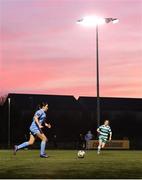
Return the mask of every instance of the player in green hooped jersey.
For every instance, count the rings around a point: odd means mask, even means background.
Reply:
[[[100,126],[97,130],[97,131],[99,134],[99,142],[98,149],[97,153],[100,154],[101,149],[104,148],[107,141],[109,139],[110,142],[112,137],[112,132],[110,127],[109,124],[109,120],[105,120],[103,125]]]

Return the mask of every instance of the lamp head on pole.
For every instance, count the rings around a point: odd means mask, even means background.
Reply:
[[[119,22],[119,19],[115,18],[104,18],[106,23],[110,23],[111,21],[114,25],[115,24]]]
[[[102,25],[103,24],[112,22],[114,25],[114,23],[118,23],[119,20],[116,18],[103,18],[95,16],[85,16],[84,18],[77,20],[77,23],[82,25],[85,26],[89,26],[89,27],[98,25]]]

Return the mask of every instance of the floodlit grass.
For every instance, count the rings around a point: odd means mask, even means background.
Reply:
[[[39,158],[39,151],[35,150],[22,150],[18,152],[16,156],[14,156],[12,151],[8,150],[0,150],[0,178],[55,178],[53,179],[62,178],[109,178],[142,178],[142,151],[103,151],[103,153],[99,155],[96,154],[96,151],[87,151],[85,158],[81,159],[77,159],[77,151],[69,150],[52,150],[46,151],[50,157],[46,159]]]

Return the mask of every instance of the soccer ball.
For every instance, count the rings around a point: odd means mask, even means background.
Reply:
[[[77,156],[78,154],[78,158],[84,158],[85,154],[85,151],[81,150],[79,152],[78,150]]]

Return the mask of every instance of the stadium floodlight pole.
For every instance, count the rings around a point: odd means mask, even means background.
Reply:
[[[99,76],[99,46],[98,42],[99,44],[98,39],[98,23],[96,26],[96,86],[97,90],[96,88],[97,98],[97,127],[101,126],[100,125],[100,115],[101,117],[100,113],[101,115],[100,102],[100,85],[99,80],[100,82],[99,78],[100,74]]]
[[[10,148],[10,132],[11,134],[10,130],[10,126],[11,122],[10,123],[11,119],[11,98],[8,98],[8,148]]]
[[[102,18],[94,16],[87,16],[79,20],[77,20],[78,25],[79,24],[81,24],[85,26],[91,26],[96,27],[96,86],[97,102],[97,126],[100,126],[100,116],[101,112],[100,103],[100,91],[99,74],[99,34],[98,29],[99,25],[112,22],[113,23],[118,23],[119,20],[116,18]]]

